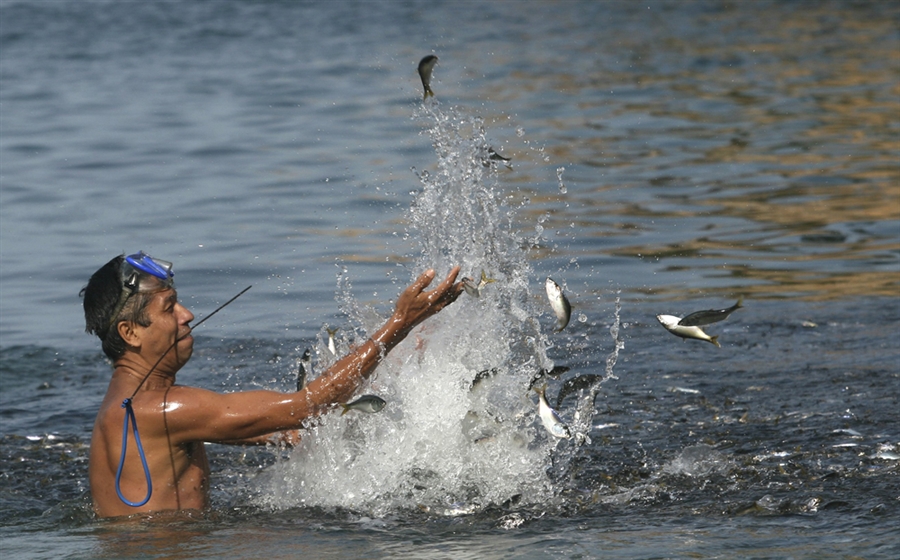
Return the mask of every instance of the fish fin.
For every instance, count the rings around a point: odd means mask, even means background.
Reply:
[[[710,337],[710,342],[711,342],[717,347],[721,347],[720,343],[718,341],[718,335],[715,335]]]
[[[346,404],[341,403],[341,405],[343,408],[343,412],[339,415],[342,416],[347,413],[350,409],[350,407]]]
[[[742,308],[743,306],[743,295],[741,295],[736,303],[734,307],[737,309],[738,308]]]
[[[492,283],[496,281],[496,279],[487,277],[486,273],[484,269],[482,269],[481,272],[481,281],[486,284],[488,283]]]
[[[423,99],[427,99],[429,97],[434,97],[434,93],[429,86],[425,86],[424,91],[424,95]]]

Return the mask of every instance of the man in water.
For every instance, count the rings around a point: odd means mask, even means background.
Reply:
[[[260,390],[226,394],[175,384],[176,373],[190,360],[193,347],[190,324],[194,316],[177,298],[171,264],[140,253],[128,257],[118,256],[94,273],[83,291],[86,330],[98,336],[115,369],[94,424],[90,453],[89,478],[94,510],[101,518],[170,510],[201,510],[209,506],[209,467],[203,443],[257,444],[278,439],[296,444],[302,422],[331,410],[336,403],[346,402],[392,348],[405,338],[415,326],[456,300],[464,287],[455,281],[460,268],[456,266],[434,290],[426,291],[436,272],[427,270],[399,296],[392,316],[378,331],[299,392],[287,394]]]

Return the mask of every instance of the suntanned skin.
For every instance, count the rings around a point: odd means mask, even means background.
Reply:
[[[282,440],[292,444],[300,439],[297,430],[305,420],[328,411],[335,403],[347,401],[365,378],[371,374],[385,354],[405,338],[414,327],[455,300],[464,288],[455,281],[460,269],[456,266],[434,290],[424,291],[436,275],[432,269],[425,272],[399,296],[392,316],[374,335],[297,393],[253,391],[226,394],[174,384],[177,372],[191,357],[193,345],[189,324],[195,316],[178,302],[174,288],[153,294],[147,310],[152,323],[147,328],[124,320],[115,326],[130,348],[115,363],[111,381],[94,424],[90,453],[89,476],[94,510],[101,518],[171,510],[202,510],[209,505],[209,467],[203,442],[254,444],[269,441],[280,431]],[[121,403],[140,387],[132,402],[153,485],[152,497],[144,506],[130,507],[120,500],[115,489],[115,478],[120,459],[125,410]],[[129,424],[128,447],[120,486],[124,497],[132,502],[142,501],[148,490],[134,437]],[[141,385],[143,379],[162,355],[162,360]],[[166,352],[177,339],[174,349]]]

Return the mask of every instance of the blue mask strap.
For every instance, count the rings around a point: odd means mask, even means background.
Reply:
[[[134,412],[131,403],[131,397],[124,400],[121,406],[126,409],[123,431],[121,456],[116,476],[115,487],[119,498],[127,505],[133,507],[138,507],[142,506],[148,502],[152,493],[152,483],[148,466],[139,435]],[[120,483],[127,448],[128,428],[129,418],[130,417],[133,431],[139,454],[143,467],[147,484],[147,493],[144,499],[139,502],[132,502],[126,499],[121,492]]]

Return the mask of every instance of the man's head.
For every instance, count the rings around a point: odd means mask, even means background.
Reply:
[[[101,340],[104,353],[114,361],[123,355],[129,345],[123,338],[119,327],[122,322],[148,328],[152,322],[147,308],[154,295],[172,288],[174,275],[169,262],[156,260],[141,252],[127,257],[123,255],[117,256],[95,272],[82,292],[87,333],[96,334]]]

